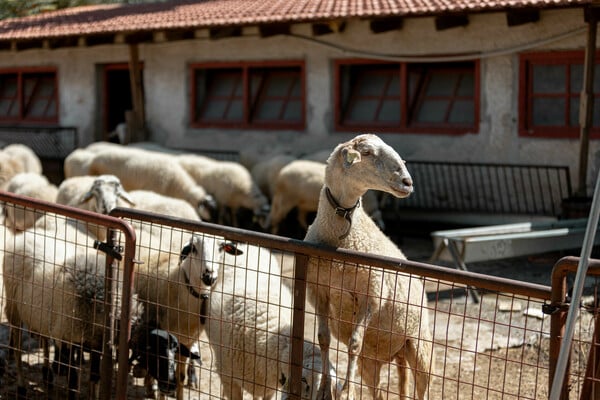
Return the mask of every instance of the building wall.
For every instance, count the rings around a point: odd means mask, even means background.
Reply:
[[[437,31],[433,18],[407,18],[401,30],[372,35],[367,20],[349,20],[343,32],[315,37],[320,43],[295,36],[259,37],[257,28],[246,27],[243,37],[212,40],[207,38],[140,45],[140,59],[144,64],[144,82],[146,115],[151,140],[167,146],[191,150],[206,149],[242,151],[247,159],[254,160],[269,152],[286,151],[301,153],[333,148],[336,144],[352,137],[359,132],[334,132],[332,81],[332,61],[336,59],[364,57],[366,52],[419,56],[450,55],[481,52],[481,94],[479,131],[462,135],[426,134],[382,134],[406,159],[480,162],[529,163],[570,166],[574,186],[576,182],[579,147],[579,140],[518,137],[518,109],[519,51],[583,49],[586,42],[586,33],[582,10],[543,11],[539,22],[508,28],[505,13],[471,14],[469,26]],[[189,127],[191,94],[189,65],[197,62],[220,61],[282,60],[282,59],[304,60],[306,71],[306,129],[301,131],[193,129]],[[115,44],[90,47],[77,47],[52,50],[29,50],[18,52],[0,52],[0,66],[53,65],[58,68],[60,97],[60,121],[62,125],[79,126],[81,144],[86,144],[99,138],[98,126],[102,106],[99,99],[98,66],[107,63],[127,62],[129,53],[126,45]],[[592,188],[600,162],[600,147],[595,139],[590,145],[590,184]],[[292,34],[312,38],[310,23],[292,26]],[[572,31],[577,33],[559,40],[545,41]],[[327,43],[342,47],[347,51],[330,47]]]

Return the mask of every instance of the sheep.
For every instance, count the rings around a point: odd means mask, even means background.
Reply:
[[[68,154],[63,163],[63,170],[65,178],[72,178],[70,177],[89,175],[89,165],[95,154],[95,153],[85,149],[76,149]]]
[[[48,214],[37,222],[35,226],[17,236],[14,242],[4,253],[3,281],[6,295],[5,313],[11,328],[11,343],[14,343],[19,395],[26,396],[25,378],[22,371],[20,326],[24,323],[31,331],[44,336],[44,372],[47,382],[51,384],[51,370],[48,365],[48,340],[54,340],[60,348],[71,343],[92,348],[91,396],[97,397],[99,374],[99,355],[102,350],[104,341],[102,328],[105,324],[105,273],[106,263],[105,256],[91,249],[93,239],[82,232],[70,220]],[[72,371],[69,381],[69,397],[74,398],[78,383],[77,373]],[[133,297],[131,312],[131,324],[136,325],[140,311]],[[120,306],[116,304],[114,310],[118,322]],[[116,303],[121,298],[117,293],[113,293]]]
[[[238,227],[237,213],[240,207],[252,210],[254,216],[260,220],[264,219],[269,211],[268,200],[253,180],[249,171],[242,165],[236,162],[228,161],[221,161],[202,156],[191,154],[183,154],[176,157],[178,162],[190,175],[200,185],[214,197],[219,209],[218,223],[224,223],[225,209],[230,208],[231,222],[233,226]]]
[[[58,190],[56,186],[48,181],[47,177],[35,172],[23,172],[12,177],[7,184],[6,191],[17,194],[43,200],[50,202],[55,202]],[[5,226],[15,232],[20,232],[34,225],[35,222],[43,213],[17,205],[8,205],[4,204],[5,220]]]
[[[298,207],[298,221],[303,229],[308,228],[307,219],[308,213],[316,211],[318,206],[319,194],[324,181],[325,169],[325,164],[313,161],[303,160],[294,160],[281,169],[276,179],[275,192],[272,201],[270,212],[265,222],[264,228],[270,227],[272,233],[277,233],[279,224],[292,209]]]
[[[6,189],[6,186],[9,180],[15,175],[22,172],[25,172],[24,168],[21,162],[17,159],[4,151],[0,151],[0,189]]]
[[[276,179],[281,169],[292,161],[296,159],[294,156],[286,154],[278,154],[267,158],[255,164],[250,171],[253,179],[256,183],[261,191],[271,199],[274,197]]]
[[[23,144],[18,143],[14,143],[6,146],[2,149],[3,152],[9,155],[20,163],[22,167],[21,170],[24,172],[31,172],[39,174],[42,174],[43,170],[42,163],[40,159],[34,151],[29,147]]]
[[[148,254],[139,254],[138,259],[145,261],[137,269],[135,285],[138,300],[144,304],[144,313],[143,320],[146,325],[165,330],[176,337],[181,344],[189,349],[198,338],[202,330],[207,307],[206,300],[212,286],[215,282],[225,255],[218,237],[203,235],[193,235],[183,247],[178,262],[174,262],[169,252],[152,250],[148,245],[157,238],[144,234],[139,236],[140,249],[148,249]],[[183,395],[183,381],[186,355],[179,353],[176,369],[176,395],[179,400]],[[164,394],[170,394],[171,386],[161,385],[159,380],[159,387]]]
[[[197,212],[203,220],[210,220],[210,210],[215,206],[213,197],[209,195],[203,187],[197,184],[191,176],[174,160],[172,155],[138,149],[125,149],[121,146],[110,150],[106,149],[98,152],[90,163],[90,175],[114,174],[119,177],[124,188],[129,191],[142,189],[154,191],[158,193],[183,199],[197,208]]]
[[[319,399],[331,399],[331,379],[329,375],[329,346],[332,332],[336,333],[338,340],[348,345],[348,366],[340,397],[353,399],[357,396],[355,384],[357,369],[361,369],[363,380],[377,399],[380,370],[383,364],[395,361],[400,375],[402,397],[408,395],[405,362],[412,369],[418,398],[424,400],[434,368],[432,361],[432,338],[427,311],[421,308],[426,300],[421,280],[401,273],[395,274],[361,266],[354,268],[336,262],[310,257],[307,275],[308,300],[315,306],[318,326],[318,337],[323,359],[323,375],[319,389]],[[304,240],[308,242],[405,259],[404,254],[375,224],[358,205],[361,197],[368,189],[384,191],[400,198],[408,197],[413,192],[413,182],[403,160],[392,148],[375,135],[365,134],[338,145],[333,151],[328,160],[316,218],[309,228]]]
[[[291,327],[292,295],[289,289],[281,282],[281,269],[278,261],[268,250],[248,245],[227,243],[223,246],[235,257],[226,261],[209,298],[208,317],[206,330],[213,357],[223,388],[223,399],[242,399],[243,389],[257,397],[271,398],[282,384],[281,377],[290,377],[286,366],[289,360]]]
[[[102,214],[107,214],[113,209],[124,202],[133,206],[134,202],[123,188],[119,180],[115,175],[107,175],[97,176],[76,176],[66,179],[59,185],[56,200],[57,203],[96,212]],[[88,226],[88,232],[103,242],[106,238],[106,230],[95,224],[90,223]]]
[[[132,203],[133,208],[170,216],[191,220],[200,221],[201,219],[192,205],[184,200],[177,198],[160,194],[149,190],[134,190],[127,193]]]

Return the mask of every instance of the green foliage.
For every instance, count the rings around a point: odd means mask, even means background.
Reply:
[[[0,0],[0,19],[20,17],[36,14],[43,12],[52,11],[64,8],[82,6],[82,5],[105,4],[119,3],[128,4],[158,1],[156,0]]]

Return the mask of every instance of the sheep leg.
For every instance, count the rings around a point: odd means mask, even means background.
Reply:
[[[358,301],[357,320],[352,332],[348,345],[348,360],[347,377],[341,392],[340,398],[343,400],[356,398],[356,388],[355,382],[358,363],[358,359],[362,350],[365,331],[370,322],[372,315],[371,308],[367,298],[363,295]]]
[[[409,398],[409,378],[408,374],[409,366],[406,359],[403,355],[404,349],[396,355],[395,358],[399,382],[398,383],[400,398],[401,399]]]
[[[329,304],[329,294],[324,290],[320,290],[317,297],[316,312],[316,316],[318,327],[318,338],[322,361],[321,380],[317,394],[317,400],[331,400],[331,382],[329,353],[329,349],[331,337],[328,312]]]
[[[13,346],[13,352],[15,359],[15,363],[17,374],[17,399],[27,399],[27,391],[24,377],[22,369],[22,359],[21,355],[22,343],[22,333],[20,329],[17,329],[13,326],[11,326],[9,332],[10,337],[9,341]]]
[[[176,380],[177,384],[176,389],[176,400],[183,400],[184,396],[183,390],[184,388],[184,384],[186,373],[186,362],[187,358],[182,356],[178,352],[177,356],[176,371]]]
[[[368,387],[372,395],[373,399],[383,400],[385,397],[383,396],[384,392],[379,389],[380,381],[380,374],[382,366],[381,362],[371,358],[361,357],[358,359],[360,375],[364,385]]]
[[[429,384],[430,376],[433,368],[430,361],[432,353],[432,343],[424,340],[416,339],[418,340],[407,340],[405,353],[408,364],[412,366],[416,389],[417,396],[419,400],[423,400],[427,398],[426,396]]]
[[[49,359],[50,356],[49,351],[49,339],[44,337],[41,338],[42,348],[43,346],[44,363],[42,371],[43,380],[45,384],[49,393],[53,390],[54,376],[52,369],[50,366]]]
[[[241,386],[241,382],[232,378],[230,374],[223,374],[221,377],[221,384],[223,389],[223,393],[222,398],[229,400],[243,400],[243,390]]]

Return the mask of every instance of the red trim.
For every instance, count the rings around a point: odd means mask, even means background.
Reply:
[[[367,130],[379,133],[416,133],[449,134],[477,133],[479,128],[480,104],[480,65],[478,61],[473,61],[474,94],[472,98],[474,103],[473,110],[473,123],[468,125],[452,124],[447,123],[441,124],[431,124],[412,122],[411,113],[418,110],[418,106],[409,109],[409,102],[412,98],[409,93],[409,63],[395,63],[377,60],[357,59],[334,60],[334,80],[333,84],[334,96],[334,111],[335,121],[334,126],[336,131],[361,130]],[[397,112],[401,113],[400,123],[393,124],[378,121],[364,122],[343,121],[342,108],[342,87],[341,83],[342,75],[342,67],[357,65],[374,66],[382,64],[398,65],[400,77],[400,108]],[[422,94],[419,99],[415,99],[415,104],[423,100]],[[459,98],[453,97],[449,100],[456,100]],[[450,108],[446,111],[450,113]]]
[[[17,97],[14,99],[19,108],[18,117],[0,117],[0,124],[13,124],[24,125],[33,123],[45,125],[48,124],[58,124],[60,112],[59,105],[58,80],[57,68],[53,67],[24,67],[20,68],[16,67],[14,68],[4,68],[0,69],[0,75],[9,74],[16,74],[17,80]],[[24,99],[24,82],[23,75],[33,75],[36,74],[53,74],[52,79],[54,84],[52,94],[45,98],[47,101],[46,107],[54,102],[56,111],[54,116],[49,117],[26,117],[25,112],[25,107],[30,104],[33,99],[33,95],[28,99]]]
[[[257,61],[255,62],[220,62],[198,63],[190,64],[189,68],[190,80],[192,88],[191,92],[192,96],[190,100],[190,127],[195,128],[205,128],[209,127],[220,128],[255,129],[280,129],[305,130],[306,120],[305,67],[304,61]],[[255,101],[260,102],[260,99],[251,99],[249,94],[251,73],[253,68],[263,68],[268,70],[270,68],[284,68],[289,67],[299,68],[300,72],[300,93],[299,100],[301,103],[301,122],[289,122],[257,121],[251,116],[250,103]],[[199,121],[199,117],[196,112],[197,106],[196,102],[198,95],[197,90],[196,71],[203,69],[207,70],[212,69],[233,69],[240,68],[243,80],[243,101],[244,105],[243,118],[243,122],[219,121]],[[260,91],[257,91],[256,95],[260,95]]]
[[[570,102],[574,97],[578,98],[580,93],[571,93],[570,82],[571,71],[568,67],[565,76],[565,92],[561,94],[540,94],[534,95],[532,73],[534,65],[570,65],[579,64],[583,66],[585,55],[583,51],[549,51],[521,54],[519,61],[519,96],[518,100],[519,114],[518,122],[519,136],[543,138],[560,138],[577,139],[580,134],[580,126],[570,126]],[[532,102],[534,98],[557,97],[565,98],[565,126],[534,126],[533,119]],[[590,137],[594,139],[600,138],[600,121],[594,121],[594,127],[590,129]],[[596,51],[596,66],[600,65],[600,51]],[[600,94],[594,93],[594,103],[600,102]],[[600,79],[600,77],[595,76],[595,80]]]

